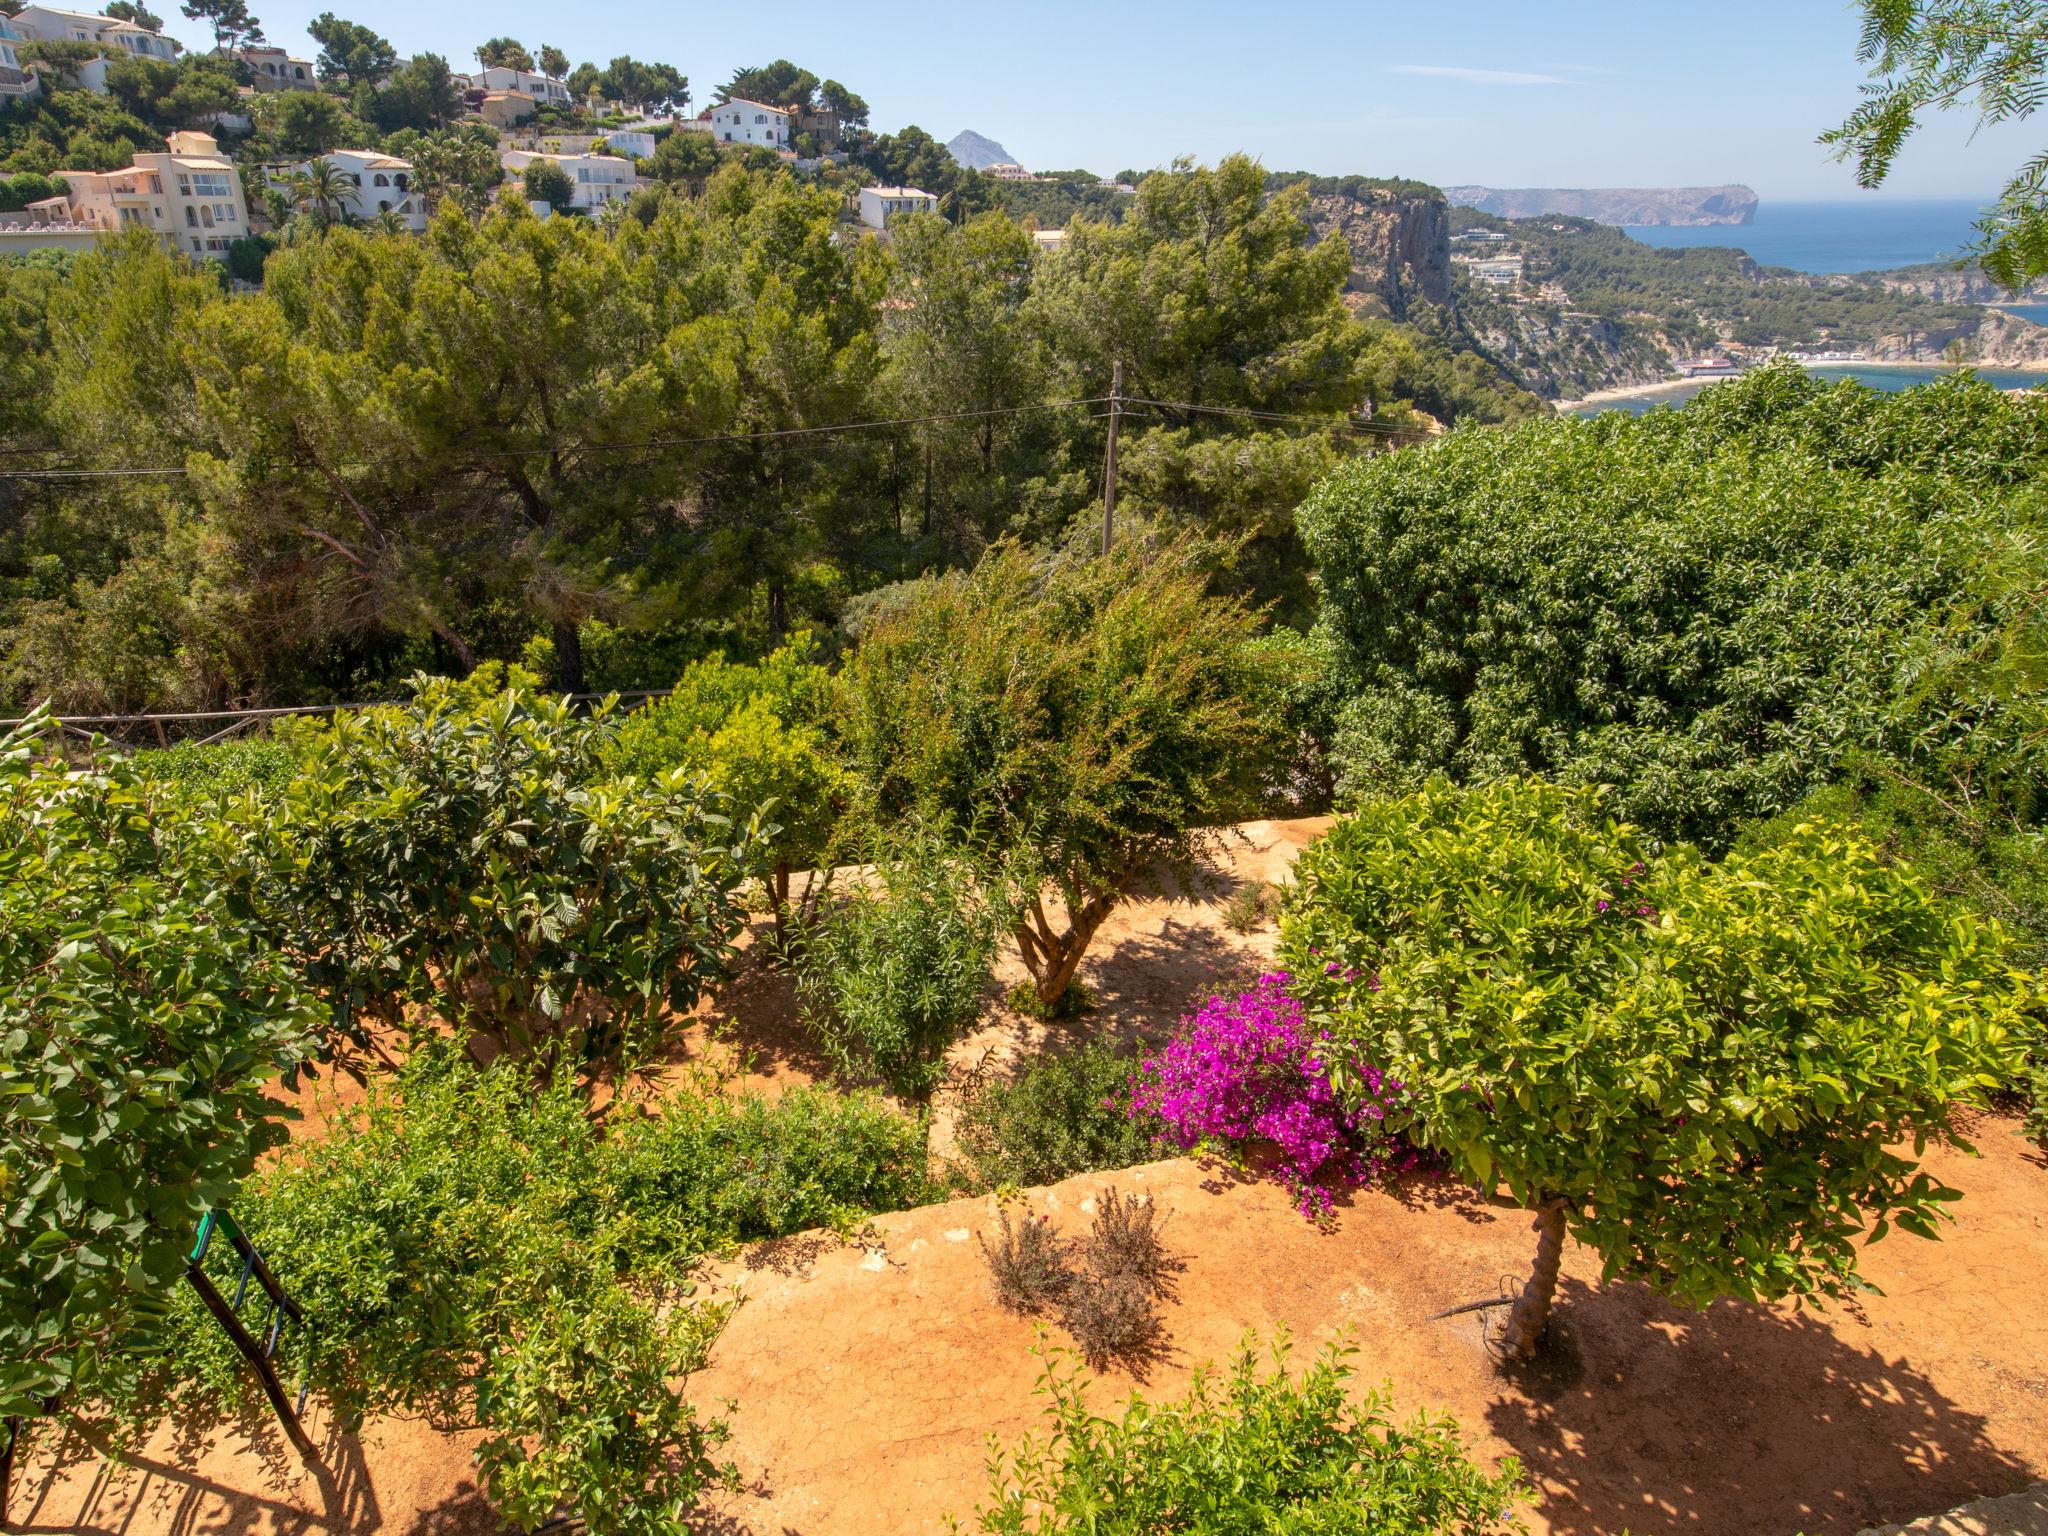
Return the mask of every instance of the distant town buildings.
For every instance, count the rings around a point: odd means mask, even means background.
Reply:
[[[169,248],[204,257],[223,257],[233,241],[248,234],[248,215],[240,177],[210,135],[182,130],[168,135],[169,152],[137,154],[128,168],[106,172],[60,170],[54,173],[65,182],[67,194],[31,203],[27,211],[33,222],[56,226],[84,226],[100,231],[152,230]]]
[[[1479,258],[1464,258],[1463,262],[1477,281],[1496,286],[1515,286],[1522,281],[1524,266],[1521,256]]]
[[[918,212],[936,212],[939,200],[933,195],[915,188],[883,186],[861,188],[858,200],[860,222],[872,229],[885,233],[894,221]]]

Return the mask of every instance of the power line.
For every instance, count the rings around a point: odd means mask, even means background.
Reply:
[[[1369,419],[1343,418],[1263,410],[1246,407],[1204,405],[1126,397],[1124,404],[1218,415],[1378,432],[1386,435],[1426,436],[1428,429]]]

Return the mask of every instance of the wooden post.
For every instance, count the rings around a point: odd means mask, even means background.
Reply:
[[[214,1286],[197,1260],[188,1264],[187,1277],[213,1316],[255,1370],[276,1416],[294,1445],[305,1458],[314,1459],[316,1452],[277,1376],[272,1361],[243,1326],[239,1318]]]
[[[1108,428],[1105,468],[1103,524],[1101,550],[1105,556],[1110,552],[1113,538],[1113,525],[1117,492],[1117,449],[1122,400],[1122,365],[1120,360],[1114,363],[1109,401]]]

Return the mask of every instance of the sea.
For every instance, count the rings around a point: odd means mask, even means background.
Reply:
[[[1862,272],[1955,259],[1973,243],[1975,223],[1988,199],[1911,200],[1874,197],[1857,201],[1761,202],[1751,224],[1692,227],[1629,226],[1626,233],[1645,243],[1661,247],[1725,246],[1743,249],[1761,264],[1823,274]]]
[[[1986,199],[1912,200],[1872,198],[1854,201],[1762,202],[1750,225],[1693,227],[1631,226],[1626,233],[1645,243],[1666,248],[1724,246],[1742,249],[1762,264],[1821,274],[1863,272],[1955,259],[1974,239],[1974,226]],[[1826,379],[1852,377],[1877,390],[1898,391],[1929,382],[1950,371],[1937,366],[1860,368],[1852,365],[1812,365],[1808,371]],[[1638,415],[1658,405],[1681,404],[1718,381],[1704,380],[1647,396],[1630,397],[1580,408],[1580,415],[1613,409]],[[2048,373],[1980,368],[1979,376],[2004,388],[2032,387],[2048,381]],[[1996,306],[2037,323],[2048,324],[2048,303],[2015,303]]]
[[[1809,365],[1806,371],[1823,380],[1853,378],[1872,389],[1888,392],[1900,391],[1929,383],[1953,371],[1944,367],[1888,366],[1863,369],[1850,365]],[[1719,383],[1722,379],[1703,379],[1670,387],[1653,395],[1633,396],[1593,403],[1576,408],[1574,414],[1590,416],[1613,410],[1638,416],[1658,406],[1682,404]],[[1974,369],[1976,376],[2000,388],[2030,388],[2048,384],[2048,369],[2037,371],[2001,369]]]

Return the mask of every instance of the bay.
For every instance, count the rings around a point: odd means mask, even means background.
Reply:
[[[1955,370],[1939,367],[1883,367],[1859,368],[1855,365],[1814,365],[1806,370],[1826,382],[1851,378],[1877,391],[1896,392],[1932,382]],[[1634,396],[1592,403],[1576,408],[1571,414],[1590,416],[1612,411],[1640,415],[1660,405],[1680,405],[1724,381],[1706,378],[1675,386],[1652,395]],[[2048,384],[2048,370],[1979,369],[1976,376],[2002,389],[2030,388]]]
[[[1885,269],[1954,259],[1974,242],[1974,224],[1985,203],[1975,199],[1914,200],[1873,198],[1859,201],[1761,202],[1750,225],[1693,227],[1627,226],[1625,232],[1643,243],[1665,248],[1721,246],[1744,250],[1760,263],[1814,273],[1844,273]]]

